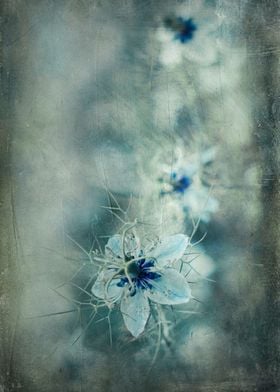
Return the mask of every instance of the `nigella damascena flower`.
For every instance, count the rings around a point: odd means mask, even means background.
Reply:
[[[215,154],[215,150],[214,148],[206,150],[201,154],[192,154],[186,158],[184,152],[178,147],[175,152],[177,158],[176,162],[172,165],[172,169],[170,174],[170,166],[164,165],[162,167],[163,174],[160,177],[160,182],[161,188],[160,193],[162,197],[169,197],[173,202],[176,201],[184,211],[194,218],[199,218],[206,223],[210,220],[211,214],[218,210],[218,201],[210,195],[210,187],[207,186],[203,178],[203,168],[213,161]]]
[[[189,286],[185,277],[174,268],[174,262],[182,258],[189,243],[189,238],[182,234],[178,234],[162,238],[156,245],[146,247],[142,247],[138,238],[133,235],[125,236],[115,235],[110,238],[105,249],[105,255],[108,261],[106,268],[102,269],[97,278],[92,288],[92,292],[96,297],[101,299],[110,304],[120,301],[120,308],[126,327],[134,337],[138,337],[144,330],[150,314],[150,302],[166,305],[174,305],[186,303],[191,299],[191,292]]]
[[[219,25],[213,9],[206,5],[204,1],[195,0],[195,1],[184,3],[174,10],[174,15],[168,16],[164,19],[163,26],[157,30],[157,38],[161,45],[160,62],[164,65],[175,65],[180,63],[184,59],[203,65],[209,65],[213,64],[217,61],[218,53],[216,38],[215,34]]]

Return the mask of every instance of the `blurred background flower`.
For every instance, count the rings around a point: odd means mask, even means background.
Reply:
[[[186,60],[199,66],[204,66],[211,65],[218,61],[219,47],[217,43],[218,31],[220,24],[220,20],[215,13],[215,9],[207,4],[207,2],[198,0],[190,2],[186,1],[179,5],[174,7],[173,14],[164,18],[163,22],[163,26],[158,29],[157,33],[157,37],[162,47],[160,55],[160,61],[163,65],[172,66],[179,64],[181,61]]]

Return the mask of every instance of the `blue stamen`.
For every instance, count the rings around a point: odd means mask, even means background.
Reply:
[[[131,265],[131,271],[133,271],[133,275],[130,275],[133,286],[129,288],[131,296],[134,296],[136,292],[136,288],[144,290],[149,288],[149,289],[153,288],[150,281],[160,278],[162,276],[158,273],[150,270],[154,265],[155,261],[152,259],[147,259],[143,258],[138,261],[135,264]],[[118,287],[123,287],[129,283],[128,278],[124,276],[124,277],[120,278],[119,282],[117,284]]]
[[[172,181],[171,185],[173,186],[173,191],[175,192],[184,193],[185,190],[191,185],[192,181],[189,177],[185,176],[183,176],[178,180]]]
[[[179,40],[181,43],[185,43],[189,41],[193,38],[194,33],[197,29],[197,27],[192,18],[186,19],[185,19],[181,17],[169,17],[171,18],[166,18],[165,23],[166,27],[169,28],[175,32],[176,32],[176,34],[174,38],[175,40]]]
[[[118,287],[123,287],[128,283],[128,279],[126,277],[122,277],[124,278],[121,278],[119,282],[117,284]]]

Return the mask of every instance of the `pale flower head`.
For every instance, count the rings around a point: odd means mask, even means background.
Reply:
[[[138,237],[134,234],[124,234],[122,235],[116,234],[109,239],[105,249],[106,266],[100,272],[92,288],[92,292],[94,296],[110,304],[120,302],[120,308],[126,327],[134,337],[138,337],[144,330],[150,314],[150,303],[155,303],[165,305],[175,305],[187,303],[191,298],[191,290],[185,277],[174,268],[174,263],[183,257],[189,242],[189,238],[183,234],[178,234],[164,237],[155,244],[146,246],[142,246]]]
[[[156,36],[161,45],[160,61],[163,65],[172,66],[179,64],[184,59],[197,64],[205,66],[214,64],[218,58],[218,49],[216,41],[216,30],[218,29],[220,21],[215,13],[214,9],[206,5],[203,1],[198,0],[191,2],[186,2],[175,8],[172,15],[166,17],[164,21],[164,25],[158,29]]]
[[[205,150],[200,154],[196,153],[188,154],[179,146],[174,150],[174,161],[171,166],[166,164],[161,165],[160,186],[160,192],[163,197],[171,199],[177,202],[181,207],[185,213],[193,218],[199,218],[206,223],[211,219],[211,214],[218,210],[219,204],[217,200],[211,196],[211,192],[210,187],[205,184],[203,178],[203,173],[204,167],[208,165],[214,160],[216,152],[215,148],[210,148]]]

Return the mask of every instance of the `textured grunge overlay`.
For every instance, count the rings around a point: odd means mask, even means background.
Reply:
[[[279,273],[280,169],[279,132],[279,1],[275,0],[51,0],[1,0],[1,76],[1,128],[0,207],[1,211],[0,308],[0,391],[49,392],[113,392],[122,391],[200,392],[279,391]],[[161,237],[182,233],[198,244],[187,273],[179,266],[181,280],[188,279],[184,299],[163,302],[158,284],[165,273],[168,279],[177,273],[165,266],[156,271],[157,257],[153,246],[161,243]],[[104,273],[110,273],[123,299],[121,308],[117,301],[106,301],[111,289],[111,280],[99,287]],[[141,325],[127,315],[139,292],[149,305],[137,312]],[[152,250],[144,252],[135,245],[134,230]],[[122,238],[121,253],[112,248],[112,238]],[[107,256],[113,264],[106,269],[99,267]],[[183,234],[184,241],[180,257],[190,248]]]

